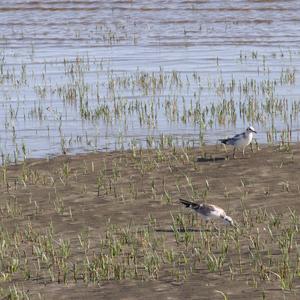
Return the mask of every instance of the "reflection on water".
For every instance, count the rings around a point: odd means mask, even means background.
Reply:
[[[250,122],[260,130],[258,137],[259,142],[278,141],[286,134],[292,136],[293,142],[298,139],[300,100],[298,73],[300,61],[299,37],[300,5],[299,1],[181,1],[52,1],[12,1],[0,3],[0,109],[0,145],[2,153],[22,157],[22,151],[33,157],[37,157],[64,152],[77,152],[98,149],[112,149],[131,146],[135,142],[144,146],[152,146],[164,143],[189,143],[195,145],[204,142],[215,143],[217,138],[241,130]]]

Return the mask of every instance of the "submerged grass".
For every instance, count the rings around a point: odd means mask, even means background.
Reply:
[[[258,52],[242,53],[235,62],[236,74],[229,77],[226,71],[226,65],[222,66],[222,59],[218,58],[210,77],[200,72],[181,72],[177,70],[166,70],[162,68],[152,71],[138,69],[130,71],[116,71],[111,68],[109,63],[86,55],[69,59],[65,58],[51,65],[47,62],[38,67],[30,63],[13,66],[7,62],[3,53],[0,71],[0,85],[9,91],[2,94],[3,115],[2,117],[9,142],[0,149],[3,162],[17,162],[33,155],[32,141],[43,136],[43,145],[55,144],[55,153],[67,153],[75,149],[90,150],[107,148],[111,150],[126,149],[134,146],[153,149],[163,145],[186,146],[196,146],[214,142],[218,132],[246,126],[250,123],[259,128],[261,141],[271,144],[280,143],[285,146],[298,140],[297,125],[300,109],[300,103],[297,97],[297,72],[290,57],[298,58],[299,52],[273,53],[268,56]],[[24,141],[22,124],[32,124],[29,143]],[[257,71],[244,74],[244,65]],[[28,95],[28,89],[32,90],[34,94]],[[162,134],[165,129],[171,134]],[[73,124],[71,130],[68,124]],[[214,135],[214,141],[209,137]],[[281,69],[276,68],[279,63]],[[187,135],[182,131],[189,131]],[[291,94],[289,98],[286,91]]]

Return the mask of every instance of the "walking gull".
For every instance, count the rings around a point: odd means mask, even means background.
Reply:
[[[233,138],[220,139],[221,143],[225,144],[226,145],[232,145],[234,148],[233,156],[235,159],[235,154],[236,148],[242,148],[243,150],[243,157],[245,153],[245,149],[251,142],[253,137],[253,133],[257,133],[253,127],[251,126],[249,126],[246,130],[246,131],[240,134],[238,134],[232,137]]]

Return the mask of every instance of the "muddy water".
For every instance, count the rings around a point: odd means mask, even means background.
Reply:
[[[293,110],[300,100],[299,78],[300,52],[300,1],[142,1],[81,1],[18,1],[0,2],[0,121],[0,151],[6,156],[22,158],[24,154],[31,157],[40,157],[63,152],[77,152],[131,147],[133,143],[144,146],[149,145],[157,145],[161,134],[173,136],[173,142],[179,144],[188,142],[199,146],[201,137],[206,143],[215,143],[216,139],[240,131],[251,122],[259,131],[257,138],[259,142],[267,142],[267,132],[273,131],[275,143],[280,140],[280,130],[291,129],[292,140],[297,142],[299,129],[298,112]],[[187,118],[184,112],[188,107],[193,109],[200,103],[202,112],[213,103],[217,105],[224,100],[235,102],[235,116],[223,118],[207,115],[205,120]],[[248,118],[240,114],[241,104],[255,98],[256,103],[263,103],[269,96],[279,101],[276,110],[265,111],[265,107]],[[238,85],[252,80],[258,87],[273,79],[277,82],[270,95],[259,88],[254,92],[240,92]],[[134,83],[134,78],[141,78],[149,74],[157,78],[162,74],[166,79],[162,86],[145,90],[141,81]],[[234,80],[236,89],[229,92],[229,86]],[[279,108],[283,101],[288,105]],[[86,116],[85,111],[90,111],[90,117]]]

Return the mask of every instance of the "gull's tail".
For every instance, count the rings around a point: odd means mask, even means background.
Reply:
[[[228,138],[226,139],[219,139],[219,140],[221,143],[226,145],[226,143],[227,145],[230,139]]]
[[[180,198],[179,201],[188,208],[192,208],[195,209],[199,207],[199,204],[197,204],[193,202]]]

